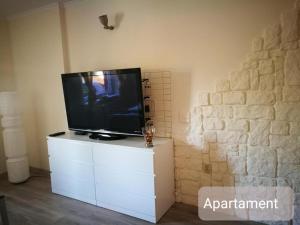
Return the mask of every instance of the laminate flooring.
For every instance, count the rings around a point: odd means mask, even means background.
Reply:
[[[129,216],[81,202],[76,200],[51,193],[50,180],[49,176],[45,175],[32,177],[27,182],[20,184],[10,184],[7,180],[6,176],[0,176],[0,192],[4,194],[6,198],[9,219],[11,225],[151,225],[151,223]],[[157,224],[170,225],[253,225],[260,223],[248,222],[215,222],[201,221],[197,215],[197,208],[192,206],[176,203],[171,208]]]

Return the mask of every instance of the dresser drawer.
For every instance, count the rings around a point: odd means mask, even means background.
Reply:
[[[105,168],[110,171],[123,171],[124,173],[128,172],[129,173],[133,171],[136,172],[154,174],[154,170],[153,168],[154,164],[153,159],[153,152],[149,150],[149,152],[141,149],[114,145],[99,144],[94,146],[93,150],[94,162],[96,166],[101,166]]]
[[[51,176],[51,180],[52,192],[72,198],[85,202],[92,204],[96,204],[95,186],[94,181],[95,180],[88,180],[74,179],[74,177],[70,177],[63,174],[58,174],[52,171]]]
[[[108,170],[101,166],[95,166],[95,177],[96,183],[100,185],[103,189],[111,190],[112,188],[117,189],[118,192],[123,192],[133,194],[138,196],[147,197],[155,197],[155,181],[154,183],[155,178],[153,174],[137,173],[136,172],[124,173],[124,171]]]
[[[52,157],[49,157],[50,167],[51,172],[58,174],[63,174],[69,177],[72,177],[76,179],[89,180],[94,180],[94,169],[93,165],[94,164],[77,161],[65,159],[54,157],[50,156]]]
[[[155,198],[153,197],[143,197],[128,193],[124,192],[121,192],[116,188],[107,189],[107,187],[103,187],[99,184],[96,184],[96,188],[97,204],[98,206],[102,206],[109,205],[113,208],[120,208],[128,210],[133,212],[140,213],[150,216],[155,216]]]
[[[50,157],[53,157],[57,159],[70,160],[84,162],[89,163],[93,163],[92,149],[92,145],[88,143],[76,142],[75,142],[68,140],[59,139],[55,140],[48,140],[48,149]]]

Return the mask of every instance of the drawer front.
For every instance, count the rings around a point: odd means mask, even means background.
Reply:
[[[133,172],[131,171],[137,172],[153,174],[154,173],[153,166],[153,152],[147,152],[140,150],[136,148],[124,147],[109,145],[102,144],[100,145],[94,145],[93,151],[94,161],[95,165],[98,165],[104,167],[109,171],[114,170],[126,172]]]
[[[71,141],[62,139],[63,140],[48,140],[48,149],[50,157],[55,157],[56,159],[71,160],[89,163],[93,163],[92,148],[92,144],[88,143],[76,142]]]
[[[103,187],[99,184],[96,184],[96,188],[97,204],[98,206],[102,206],[109,205],[116,208],[120,208],[128,210],[134,212],[140,213],[151,216],[155,216],[155,198],[153,197],[143,197],[123,192],[121,192],[116,188],[107,189],[107,187]]]
[[[93,164],[76,161],[63,159],[62,158],[50,157],[49,159],[51,172],[55,173],[56,174],[64,174],[64,175],[82,180],[94,180],[94,169]]]
[[[95,185],[93,180],[85,180],[75,179],[72,177],[66,176],[61,174],[51,173],[51,180],[52,192],[65,196],[79,200],[85,202],[92,204],[96,204]]]
[[[95,178],[96,182],[103,188],[109,190],[113,188],[118,190],[118,192],[123,192],[133,194],[138,196],[147,197],[155,197],[154,179],[155,179],[154,175],[150,174],[132,172],[128,173],[123,171],[118,171],[108,170],[101,166],[95,166]]]

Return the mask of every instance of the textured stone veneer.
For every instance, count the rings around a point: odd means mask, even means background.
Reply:
[[[296,193],[300,193],[300,55],[299,28],[300,14],[299,5],[296,1],[295,8],[289,11],[282,13],[280,23],[266,28],[261,37],[254,38],[252,46],[252,50],[239,70],[232,72],[228,79],[219,81],[216,85],[216,91],[211,93],[200,93],[198,103],[191,112],[190,128],[188,134],[188,141],[190,145],[175,145],[176,182],[176,193],[177,201],[197,205],[197,191],[201,186],[263,185],[278,186],[287,185],[293,188]],[[300,224],[300,210],[296,210],[294,224]]]

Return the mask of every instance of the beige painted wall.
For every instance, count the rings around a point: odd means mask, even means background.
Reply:
[[[46,142],[46,137],[49,133],[64,130],[66,125],[63,97],[61,86],[61,82],[59,74],[63,73],[63,62],[61,37],[58,5],[51,5],[51,6],[9,19],[10,25],[15,77],[17,90],[23,104],[23,116],[28,145],[28,149],[31,166],[37,167],[48,168],[48,156]]]
[[[10,91],[15,89],[14,81],[13,76],[13,69],[11,53],[9,34],[9,29],[8,24],[6,20],[0,19],[0,92],[3,91]],[[5,170],[5,162],[3,146],[3,142],[1,128],[0,129],[0,174],[4,172]]]
[[[260,34],[262,29],[276,21],[283,10],[290,8],[294,0],[253,0],[249,1],[233,0],[163,0],[125,0],[90,0],[70,2],[67,6],[67,20],[71,68],[74,71],[88,70],[98,68],[127,67],[140,66],[144,69],[166,69],[188,73],[193,75],[192,90],[193,96],[196,90],[211,90],[216,80],[227,76],[229,72],[238,67],[241,60],[249,50],[252,38]],[[102,29],[97,17],[102,14],[108,14],[110,18],[110,23],[115,23],[115,18],[118,14],[123,15],[119,27],[112,32]]]
[[[173,73],[174,81],[174,92],[173,125],[173,135],[178,140],[185,140],[184,133],[186,124],[182,121],[187,117],[190,107],[194,103],[199,91],[213,90],[215,82],[222,78],[226,78],[231,71],[239,68],[241,59],[245,58],[251,46],[252,38],[260,35],[265,27],[277,21],[282,10],[291,8],[294,0],[253,0],[249,1],[233,0],[220,0],[216,1],[202,0],[166,0],[162,1],[156,0],[152,1],[144,0],[90,0],[88,1],[74,1],[67,4],[66,9],[67,29],[71,70],[76,71],[92,70],[98,68],[117,68],[139,66],[145,70],[169,70]],[[115,30],[111,31],[103,29],[97,18],[100,14],[108,14],[111,24],[120,24]]]
[[[14,89],[15,88],[13,76],[13,68],[11,51],[10,40],[9,29],[8,24],[6,20],[0,19],[0,91],[10,91]]]
[[[175,123],[182,114],[189,109],[190,97],[196,97],[198,91],[213,90],[215,81],[227,76],[229,72],[239,67],[241,61],[250,48],[250,43],[253,38],[261,33],[262,29],[276,21],[283,10],[291,7],[293,0],[253,0],[249,1],[233,0],[163,0],[87,0],[75,1],[66,4],[66,19],[70,66],[72,71],[81,71],[98,69],[141,66],[144,70],[169,70],[175,74],[175,92],[179,97],[183,92],[185,97],[175,101],[180,107],[174,107]],[[57,8],[52,8],[34,12],[25,16],[13,18],[10,22],[17,88],[21,94],[24,104],[24,114],[29,145],[31,165],[48,169],[45,135],[53,131],[65,129],[66,124],[61,85],[58,75],[63,71],[61,36],[60,29],[59,16]],[[120,25],[113,31],[104,30],[96,17],[102,14],[109,14],[110,22],[114,24],[117,16]],[[184,81],[186,85],[180,85]]]

